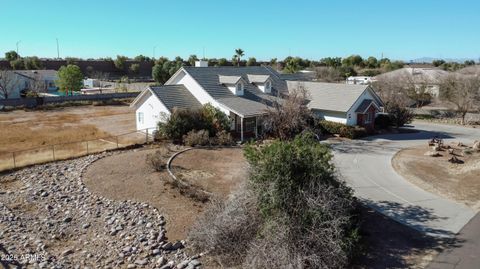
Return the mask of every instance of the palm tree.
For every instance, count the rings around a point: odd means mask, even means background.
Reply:
[[[244,51],[241,49],[239,48],[235,50],[235,55],[237,59],[237,65],[240,66],[240,61],[242,56],[244,56]]]

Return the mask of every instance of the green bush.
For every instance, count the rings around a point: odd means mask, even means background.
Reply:
[[[201,130],[197,131],[193,130],[189,132],[183,137],[183,141],[185,145],[190,146],[204,146],[209,144],[209,132],[206,130]]]
[[[160,139],[170,139],[176,142],[180,142],[186,134],[193,130],[206,130],[211,136],[215,136],[219,132],[226,130],[229,126],[229,119],[223,112],[207,103],[202,109],[195,110],[175,109],[165,123],[160,122],[158,125],[158,131],[156,136]]]
[[[344,124],[340,123],[323,120],[321,120],[317,122],[317,124],[318,128],[323,132],[321,133],[337,134],[342,137],[351,138],[349,139],[354,139],[366,136],[367,132],[365,128],[357,126],[353,127],[354,126],[348,126]]]
[[[392,125],[392,121],[388,115],[384,114],[379,114],[375,119],[375,127],[379,129],[387,129]]]

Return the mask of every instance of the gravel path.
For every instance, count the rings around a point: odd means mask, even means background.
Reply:
[[[16,265],[46,268],[69,268],[73,267],[108,268],[133,268],[137,267],[154,268],[196,268],[199,264],[195,257],[187,257],[183,250],[185,241],[168,242],[166,238],[165,219],[157,209],[147,204],[128,200],[120,202],[106,199],[91,193],[82,182],[82,173],[89,164],[111,153],[106,153],[72,160],[35,166],[0,176],[0,264],[6,267]]]

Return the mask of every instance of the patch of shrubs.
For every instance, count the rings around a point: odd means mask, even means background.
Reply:
[[[385,114],[379,114],[375,119],[375,127],[378,129],[388,129],[391,125],[392,127],[392,121],[389,115]]]
[[[156,140],[169,139],[175,142],[183,142],[184,137],[190,132],[203,130],[207,131],[209,135],[213,137],[217,135],[217,133],[229,129],[229,120],[226,114],[209,104],[206,104],[202,109],[196,110],[175,109],[165,123],[160,122],[158,125],[158,130],[155,135]]]
[[[366,136],[368,133],[365,128],[357,126],[348,126],[344,124],[330,121],[323,120],[319,120],[316,125],[323,133],[333,134],[337,134],[342,137],[351,138],[349,139],[354,139]]]
[[[189,234],[193,247],[200,251],[210,251],[210,255],[215,258],[224,266],[235,266],[241,268],[345,268],[354,254],[359,240],[358,231],[358,221],[355,216],[356,204],[352,189],[336,177],[335,170],[331,162],[332,155],[328,146],[318,143],[312,133],[304,133],[289,141],[276,140],[260,147],[253,144],[248,145],[245,149],[245,156],[251,167],[247,186],[227,201],[213,204],[199,220]]]
[[[183,139],[183,143],[187,146],[205,146],[209,144],[210,143],[210,139],[208,130],[201,130],[195,131],[197,130],[192,130],[185,135],[184,135]]]
[[[147,164],[156,171],[160,172],[166,169],[168,159],[170,158],[171,153],[169,149],[164,147],[157,149],[154,153],[152,153],[147,155],[146,160]]]

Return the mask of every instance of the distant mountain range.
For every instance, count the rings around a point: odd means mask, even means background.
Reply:
[[[425,57],[421,57],[423,58],[419,58],[408,61],[408,62],[413,63],[431,63],[435,60],[443,60],[447,62],[452,62],[463,63],[467,60],[474,60],[475,62],[479,62],[480,60],[480,59],[468,58],[441,58]]]

